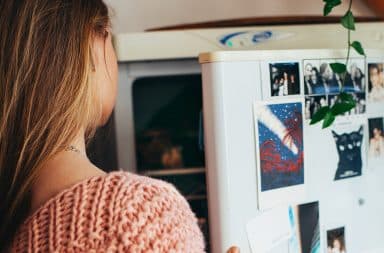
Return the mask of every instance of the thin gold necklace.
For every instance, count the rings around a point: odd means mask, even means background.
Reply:
[[[79,154],[84,155],[78,148],[72,145],[70,145],[64,148],[66,149],[63,150],[67,151],[71,151]]]

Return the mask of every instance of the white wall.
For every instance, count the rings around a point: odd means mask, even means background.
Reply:
[[[113,17],[114,31],[118,33],[127,32],[139,32],[150,28],[187,23],[235,18],[292,15],[322,15],[323,0],[104,0],[115,12]],[[355,0],[353,7],[355,15],[368,16],[374,15],[365,5],[361,0]],[[350,1],[343,0],[344,4],[335,10],[335,14],[342,15],[347,8],[346,3]]]

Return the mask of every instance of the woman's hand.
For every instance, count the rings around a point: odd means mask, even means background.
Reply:
[[[240,253],[240,249],[238,247],[234,246],[233,246],[226,252],[229,253]]]

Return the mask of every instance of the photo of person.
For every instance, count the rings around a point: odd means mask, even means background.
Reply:
[[[345,86],[345,90],[348,91],[360,92],[365,93],[365,84],[364,79],[365,81],[365,76],[363,72],[356,62],[353,62],[349,67],[348,74]]]
[[[340,92],[340,89],[343,85],[343,81],[339,74],[333,72],[330,63],[335,62],[335,60],[313,61],[306,60],[304,63],[304,87],[306,95],[313,95],[336,94]],[[361,92],[365,93],[365,75],[363,71],[364,67],[363,62],[357,60],[351,62],[348,67],[345,81],[343,90],[346,92]]]
[[[333,72],[329,62],[327,60],[326,62],[322,62],[319,67],[320,82],[323,84],[323,90],[321,90],[325,93],[316,93],[319,94],[323,94],[336,93],[340,92],[340,88],[342,85],[342,81],[339,75]]]
[[[366,109],[366,102],[365,93],[350,93],[354,99],[356,103],[356,105],[353,109],[348,112],[347,112],[342,115],[353,115],[365,113]],[[329,95],[327,96],[328,106],[332,107],[335,104],[338,97],[338,95]]]
[[[270,67],[271,94],[271,96],[277,96],[296,95],[300,94],[300,90],[299,67],[299,63],[274,63],[269,65]]]
[[[345,238],[345,231],[344,227],[340,227],[342,228],[338,228],[331,230],[327,231],[327,253],[347,253],[346,249]]]
[[[327,96],[306,96],[305,101],[305,106],[304,111],[305,119],[311,119],[312,117],[321,107],[329,105],[328,104]]]
[[[369,63],[368,66],[368,76],[369,80],[368,85],[368,102],[384,102],[384,81],[383,64],[381,63]]]
[[[320,74],[318,68],[311,63],[306,63],[305,67],[305,71],[304,80],[305,80],[304,85],[305,93],[306,95],[311,94],[325,94],[324,86],[322,82]]]
[[[384,137],[383,133],[384,127],[384,119],[382,118],[372,118],[368,120],[369,132],[369,159],[383,159],[384,157]]]

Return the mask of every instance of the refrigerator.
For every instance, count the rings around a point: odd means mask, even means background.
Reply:
[[[200,54],[199,60],[202,72],[203,113],[211,246],[213,252],[225,252],[232,246],[238,246],[242,253],[268,252],[289,253],[344,252],[352,253],[371,252],[384,252],[384,183],[384,165],[383,134],[384,98],[381,94],[384,90],[383,74],[384,50],[366,50],[366,57],[351,53],[344,84],[341,76],[333,72],[330,66],[333,62],[345,63],[347,51],[342,49],[291,49],[280,50],[217,51]],[[310,125],[311,118],[321,107],[332,106],[338,101],[341,89],[350,95],[357,105],[353,110],[337,117],[334,123],[328,128],[322,129],[321,124]]]
[[[112,166],[172,183],[187,200],[197,219],[206,241],[207,252],[219,253],[224,252],[232,245],[240,246],[241,252],[249,252],[263,235],[267,243],[267,233],[261,233],[251,224],[259,224],[260,219],[268,225],[284,223],[286,229],[278,229],[282,234],[277,247],[273,252],[284,252],[288,246],[291,252],[298,252],[300,224],[295,225],[300,218],[300,210],[312,210],[315,217],[318,209],[320,220],[317,236],[313,236],[313,244],[318,243],[317,237],[321,238],[321,246],[325,253],[327,246],[327,231],[333,244],[333,237],[345,237],[346,251],[356,252],[366,246],[373,250],[382,248],[376,243],[381,234],[375,231],[369,241],[355,242],[353,233],[357,232],[336,215],[329,221],[323,208],[328,202],[319,201],[319,196],[299,185],[288,189],[302,198],[292,198],[284,187],[286,203],[279,203],[279,198],[263,194],[259,202],[258,185],[258,154],[255,123],[255,105],[271,99],[277,103],[291,99],[302,99],[302,117],[310,117],[320,105],[331,104],[337,100],[334,84],[326,95],[325,87],[308,85],[321,73],[329,73],[328,63],[340,60],[344,63],[346,34],[340,24],[304,24],[298,25],[258,26],[192,29],[121,34],[114,35],[114,43],[119,63],[119,82],[116,106],[112,123],[112,137],[106,136],[112,145],[101,145],[114,155]],[[367,171],[363,166],[362,176],[333,182],[337,168],[337,148],[331,131],[308,127],[308,120],[303,119],[303,158],[298,163],[304,163],[305,170],[299,179],[314,188],[335,190],[334,198],[339,198],[338,192],[356,191],[356,185],[366,186],[361,181],[366,179]],[[364,139],[368,144],[372,131],[381,126],[380,106],[372,107],[368,102],[370,86],[367,69],[369,63],[373,71],[373,79],[376,85],[382,72],[382,52],[369,50],[367,59],[353,55],[352,65],[355,81],[347,85],[359,103],[355,111],[367,111],[350,117],[357,118],[371,119],[371,130],[366,125]],[[365,48],[384,49],[383,22],[358,23],[352,38],[361,41]],[[274,145],[266,146],[267,158],[281,160],[294,170],[296,162],[286,162],[273,151]],[[365,195],[346,195],[363,209],[370,206]],[[323,146],[309,145],[319,133],[319,141],[328,140]],[[367,184],[373,192],[377,192],[376,185],[367,179]],[[307,160],[315,149],[321,156]],[[282,220],[272,224],[264,216]],[[368,213],[368,219],[375,217],[378,226],[382,220]],[[281,69],[287,69],[286,77],[281,78]],[[334,129],[337,134],[350,131]],[[276,81],[275,86],[270,86],[271,79]],[[293,79],[297,85],[288,85]],[[345,201],[336,202],[344,207]],[[250,241],[249,234],[257,238]],[[347,213],[355,216],[355,210]],[[328,177],[323,181],[316,178]],[[292,218],[287,221],[285,214]],[[279,85],[280,80],[287,85]],[[264,252],[258,248],[255,252]],[[211,52],[199,56],[203,52]],[[370,224],[371,220],[363,220]],[[315,218],[312,225],[316,226]]]

